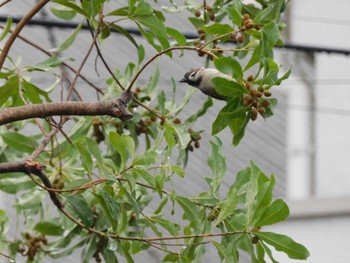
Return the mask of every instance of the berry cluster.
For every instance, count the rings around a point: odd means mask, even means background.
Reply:
[[[243,106],[248,107],[246,106],[251,106],[251,120],[254,121],[258,118],[258,112],[263,118],[266,111],[266,110],[270,105],[271,104],[269,100],[267,98],[271,96],[271,92],[264,87],[260,85],[257,89],[252,86],[252,83],[254,79],[254,75],[249,75],[245,84],[245,88],[248,90],[248,94],[244,94],[242,97],[242,102]]]
[[[205,5],[204,8],[204,16],[206,15],[208,16],[210,21],[215,21],[216,18],[215,13],[212,7],[213,6],[207,5]],[[197,10],[196,10],[194,14],[195,14],[196,17],[201,17],[202,15],[201,10],[199,9]],[[204,20],[206,20],[205,18]]]
[[[206,25],[209,21],[215,21],[216,17],[215,18],[215,13],[211,5],[205,5],[204,8],[203,20]],[[207,37],[203,28],[198,28],[197,31],[198,35],[198,39],[194,41],[193,45],[199,48],[205,44],[207,39],[206,40]],[[199,9],[195,11],[195,16],[198,17],[202,17],[202,13]],[[214,40],[212,43],[212,48],[216,50],[216,45],[218,44],[218,40]],[[206,53],[201,50],[198,51],[198,56],[202,57],[206,55]],[[213,56],[207,54],[208,58],[208,59],[213,60]],[[218,53],[222,53],[222,52],[219,48]]]
[[[200,132],[196,132],[192,129],[190,128],[187,130],[190,135],[191,139],[187,146],[187,150],[193,152],[195,147],[197,149],[200,148],[200,142],[199,142],[201,139],[202,138]]]
[[[230,36],[231,41],[235,41],[240,44],[244,42],[245,38],[244,32],[247,30],[255,28],[257,30],[261,29],[260,28],[260,26],[252,21],[250,15],[246,13],[246,14],[243,15],[243,20],[238,32],[232,32]]]
[[[29,261],[33,261],[35,258],[36,253],[41,249],[42,245],[47,245],[48,242],[45,236],[44,235],[34,236],[28,233],[24,233],[24,237],[26,240],[24,243],[24,245],[28,247],[27,252],[24,246],[20,246],[18,249],[18,252],[22,254],[24,256],[28,256]]]

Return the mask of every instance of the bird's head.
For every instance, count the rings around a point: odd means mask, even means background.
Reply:
[[[200,68],[194,69],[186,73],[182,79],[181,78],[180,82],[186,83],[194,87],[196,87],[198,88],[201,82],[202,78],[202,71],[206,68],[202,67]]]

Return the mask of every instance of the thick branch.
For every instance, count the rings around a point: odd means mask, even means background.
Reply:
[[[107,115],[118,118],[124,121],[134,117],[127,109],[127,104],[132,98],[132,93],[124,92],[121,97],[113,100],[98,102],[61,102],[41,104],[28,105],[17,107],[1,109],[0,114],[0,125],[2,125],[16,121],[34,118],[43,118],[53,116],[60,116],[71,115],[86,116]]]
[[[49,1],[50,0],[41,0],[21,19],[9,37],[4,45],[0,54],[0,71],[2,67],[13,43],[23,28],[32,17],[46,5]]]
[[[52,188],[51,182],[50,181],[43,171],[44,167],[38,162],[27,160],[29,161],[20,162],[4,163],[0,163],[0,172],[2,173],[17,172],[21,172],[25,173],[29,175],[34,174],[39,177],[45,186],[50,189]],[[48,190],[50,197],[53,202],[59,209],[63,208],[63,205],[58,198],[55,192],[50,190]]]

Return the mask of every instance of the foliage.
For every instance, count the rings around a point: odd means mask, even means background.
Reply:
[[[10,240],[6,233],[9,220],[5,211],[0,210],[1,245],[8,248],[12,258],[19,253],[28,257],[28,262],[39,262],[42,257],[62,258],[82,247],[82,262],[88,262],[92,257],[99,263],[102,257],[105,262],[117,262],[121,256],[128,262],[134,262],[134,255],[145,249],[158,249],[164,252],[163,262],[200,262],[209,243],[215,247],[222,261],[238,263],[241,253],[249,254],[253,262],[264,262],[268,258],[275,263],[271,247],[283,252],[293,259],[306,259],[309,255],[306,248],[284,235],[263,231],[262,227],[284,221],[289,215],[288,205],[281,199],[274,200],[272,192],[275,184],[275,177],[265,175],[254,163],[238,173],[225,197],[219,189],[226,173],[226,159],[221,150],[223,142],[214,135],[211,141],[211,152],[206,160],[212,177],[206,178],[209,190],[190,197],[179,195],[172,183],[173,177],[191,176],[186,173],[186,164],[191,152],[200,146],[201,131],[194,131],[192,127],[214,103],[210,97],[197,112],[182,122],[178,117],[194,91],[190,89],[179,106],[158,89],[159,70],[155,70],[147,84],[133,87],[140,73],[160,55],[175,56],[175,51],[197,52],[199,56],[205,56],[207,65],[211,64],[221,71],[234,77],[235,81],[218,78],[213,80],[218,93],[230,97],[212,125],[212,136],[229,127],[233,135],[232,144],[237,145],[243,137],[247,125],[259,116],[267,118],[273,115],[273,108],[277,102],[272,96],[270,88],[279,84],[290,75],[290,69],[280,76],[280,67],[273,59],[273,47],[281,44],[280,31],[284,26],[279,20],[286,4],[284,0],[258,1],[254,4],[243,4],[240,0],[223,1],[217,0],[210,5],[188,0],[182,7],[172,1],[160,11],[149,1],[130,0],[124,6],[111,10],[110,1],[100,0],[96,1],[88,0],[77,1],[53,0],[49,10],[59,19],[81,21],[76,29],[51,52],[49,58],[33,65],[20,65],[8,56],[8,66],[1,69],[0,106],[4,108],[55,101],[54,91],[59,91],[63,79],[68,77],[59,67],[69,67],[74,58],[60,57],[62,51],[72,48],[86,20],[93,31],[92,45],[99,46],[116,31],[128,40],[137,54],[137,61],[130,61],[123,69],[111,69],[106,93],[94,87],[104,100],[120,96],[122,89],[133,89],[135,100],[128,106],[134,117],[126,122],[107,116],[91,117],[81,116],[71,118],[72,127],[66,133],[59,127],[65,123],[64,119],[28,120],[1,126],[0,159],[2,163],[26,160],[30,155],[46,167],[45,173],[65,207],[57,213],[43,203],[49,189],[34,177],[20,172],[0,174],[0,190],[17,196],[15,206],[18,218],[26,217],[25,229],[21,236]],[[181,29],[168,26],[164,13],[171,15],[178,13],[186,14],[198,34],[198,39],[186,39]],[[157,53],[151,59],[139,41],[123,25],[122,20],[129,20],[137,27],[141,35]],[[53,85],[46,90],[31,81],[31,75],[39,72],[53,78]],[[14,28],[10,17],[0,37],[4,42]],[[25,133],[35,126],[35,134],[30,136]],[[71,90],[80,73],[75,69],[76,76],[72,81]],[[173,215],[183,215],[180,222],[175,221]],[[255,75],[247,75],[248,70],[254,71]],[[176,84],[173,80],[174,97],[176,92]],[[55,136],[60,130],[64,136]],[[150,212],[151,205],[158,207]]]

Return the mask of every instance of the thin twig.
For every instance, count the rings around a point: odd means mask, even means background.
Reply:
[[[8,3],[12,1],[13,0],[6,0],[1,3],[0,4],[0,8]]]
[[[115,76],[108,64],[103,55],[102,54],[102,53],[96,40],[94,43],[97,53],[105,67],[111,76],[118,85],[122,90],[126,90],[125,89],[121,83]],[[89,21],[87,19],[87,22],[89,29],[91,35],[93,39],[95,39],[95,35],[92,29]]]
[[[155,248],[162,251],[166,252],[170,254],[175,254],[173,255],[181,256],[182,254],[183,253],[174,252],[170,250],[162,248],[163,247],[158,246],[151,242],[147,241],[145,241],[146,243]]]
[[[80,65],[74,78],[73,79],[67,94],[66,100],[70,100],[69,99],[74,88],[76,82],[79,76],[81,71],[85,64],[87,60],[90,55],[96,41],[98,36],[98,34],[96,34],[93,39],[92,42],[89,47],[88,50],[85,55]]]
[[[12,45],[16,39],[23,28],[31,18],[45,6],[50,0],[40,0],[40,1],[36,3],[32,9],[23,17],[22,18],[16,26],[12,33],[8,38],[3,47],[0,54],[0,70],[1,70]]]
[[[9,256],[1,252],[0,251],[0,255],[8,259],[10,263],[11,262],[15,262],[15,260]],[[10,1],[12,0],[7,0]]]
[[[43,53],[50,57],[54,56],[55,55],[46,50],[42,47],[36,43],[35,43],[23,36],[19,34],[18,37],[20,39],[27,44],[37,49]],[[83,80],[90,86],[95,89],[98,93],[103,95],[104,93],[103,91],[89,80],[82,74],[80,72],[79,77]],[[74,73],[77,74],[77,70],[68,64],[64,62],[62,64]],[[4,29],[4,26],[0,25],[0,28]],[[9,32],[13,32],[11,29]]]
[[[35,149],[31,155],[26,159],[28,160],[34,160],[44,149],[51,140],[53,136],[55,136],[59,130],[60,130],[63,125],[68,119],[69,118],[63,118],[61,122],[58,125],[58,126],[45,136],[44,140],[41,143],[39,147]]]

